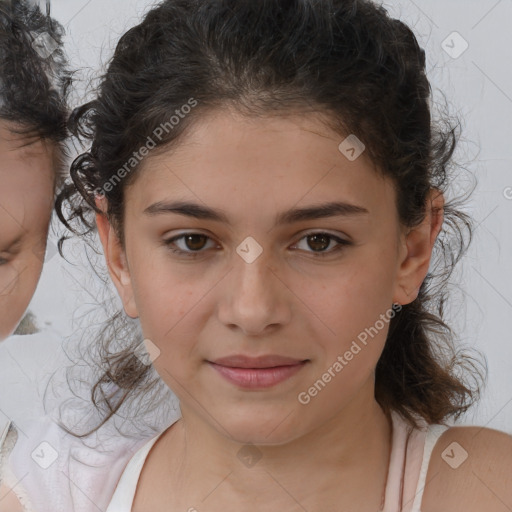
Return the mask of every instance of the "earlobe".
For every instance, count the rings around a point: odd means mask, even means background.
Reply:
[[[401,257],[397,278],[397,289],[393,301],[404,305],[411,303],[417,298],[419,291],[428,271],[435,242],[442,228],[444,217],[444,195],[437,189],[432,189],[427,199],[427,207],[424,221],[418,226],[413,228],[405,235],[402,247],[405,257]]]
[[[133,287],[125,252],[114,229],[104,213],[96,213],[96,221],[98,232],[103,248],[106,261],[110,276],[117,290],[122,302],[126,314],[132,318],[137,318],[138,314],[134,298]]]

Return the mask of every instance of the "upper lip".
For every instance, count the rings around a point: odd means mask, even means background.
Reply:
[[[251,357],[243,355],[234,355],[226,357],[220,358],[210,362],[212,362],[219,365],[237,368],[268,368],[280,366],[287,366],[296,365],[305,361],[299,359],[276,355],[270,355],[255,357]]]

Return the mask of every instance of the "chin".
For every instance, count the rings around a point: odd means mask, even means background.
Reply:
[[[223,415],[231,420],[223,423],[225,430],[221,430],[222,434],[228,437],[233,441],[243,444],[264,445],[282,445],[291,442],[304,434],[304,421],[299,422],[294,420],[295,415],[287,413],[268,415],[251,413],[244,415],[239,413],[238,415]]]

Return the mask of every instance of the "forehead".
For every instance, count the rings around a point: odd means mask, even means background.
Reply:
[[[24,155],[36,155],[50,152],[52,144],[43,141],[40,137],[28,133],[27,126],[22,124],[6,120],[0,118],[0,149],[4,155],[15,154],[15,156]]]
[[[333,132],[319,116],[295,114],[284,117],[249,118],[226,112],[215,112],[194,123],[175,147],[169,151],[161,150],[147,157],[136,180],[128,187],[126,199],[135,202],[135,209],[142,211],[149,203],[176,197],[199,200],[227,210],[242,211],[250,209],[260,213],[265,209],[276,209],[277,204],[307,203],[323,200],[348,200],[362,204],[376,213],[394,204],[394,189],[389,179],[384,178],[364,152],[351,162],[339,148],[346,136]]]
[[[37,136],[24,134],[23,130],[27,128],[17,124],[0,120],[0,169],[5,173],[11,168],[15,167],[20,172],[26,170],[33,169],[34,173],[34,178],[38,171],[45,170],[54,170],[56,160],[59,149],[55,143],[42,139]]]
[[[9,216],[14,221],[25,223],[28,218],[46,210],[47,205],[53,200],[53,189],[55,180],[54,159],[54,150],[51,144],[46,143],[39,139],[29,138],[13,133],[5,123],[0,123],[0,212],[4,217]]]

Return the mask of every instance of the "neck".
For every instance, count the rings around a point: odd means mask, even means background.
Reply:
[[[292,500],[311,510],[336,498],[337,508],[346,503],[349,509],[361,504],[379,511],[386,482],[391,448],[391,427],[388,419],[373,397],[373,386],[367,386],[348,404],[323,425],[292,441],[277,445],[245,445],[227,437],[191,411],[182,407],[182,419],[164,435],[169,434],[168,439],[163,439],[161,452],[168,462],[165,472],[174,474],[172,481],[177,483],[179,489],[190,488],[195,490],[202,501],[207,495],[209,503],[261,506],[272,506],[271,510],[279,510],[276,497],[281,498],[281,506],[288,509]]]

